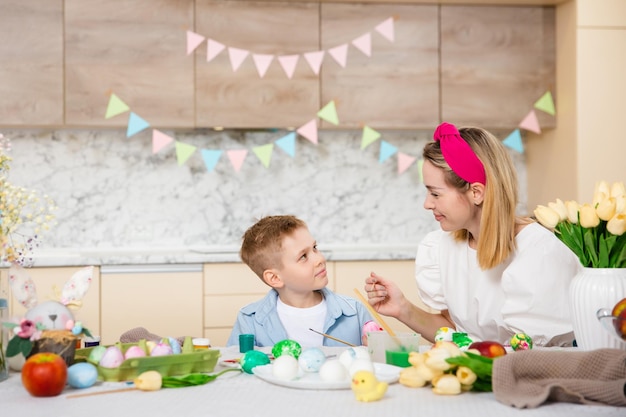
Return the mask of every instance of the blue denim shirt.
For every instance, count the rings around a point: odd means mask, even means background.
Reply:
[[[288,338],[287,334],[279,318],[277,311],[278,292],[272,288],[265,297],[240,309],[237,319],[226,346],[239,345],[238,335],[247,333],[255,335],[255,345],[260,347],[273,345]],[[324,287],[321,292],[326,302],[327,308],[327,314],[322,332],[358,346],[362,345],[362,328],[365,323],[372,320],[370,313],[359,301],[353,298],[336,294]],[[346,346],[341,343],[328,338],[324,338],[323,346]]]

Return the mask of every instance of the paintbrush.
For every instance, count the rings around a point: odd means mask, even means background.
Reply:
[[[356,347],[357,346],[348,342],[334,337],[324,333],[317,331],[313,329],[309,328],[309,330],[321,335],[325,337],[336,341],[347,345],[352,347]]]

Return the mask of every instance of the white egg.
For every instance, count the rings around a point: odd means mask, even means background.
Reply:
[[[370,356],[368,352],[366,347],[357,346],[359,347],[351,347],[342,352],[339,357],[339,361],[345,366],[346,370],[349,370],[352,363],[355,359],[370,359]]]
[[[304,350],[301,354],[298,359],[299,365],[302,370],[306,372],[318,372],[323,363],[326,361],[326,357],[323,351],[319,348],[315,347],[311,347]]]
[[[279,379],[284,380],[291,380],[295,379],[298,375],[299,369],[299,364],[297,359],[292,356],[288,354],[284,354],[275,359],[272,365],[272,372],[273,376]]]
[[[358,358],[358,359],[353,360],[351,364],[349,369],[349,373],[351,377],[357,372],[363,370],[368,371],[372,373],[374,373],[374,367],[372,362],[369,358],[367,359]]]
[[[325,361],[322,365],[319,370],[319,376],[321,380],[329,382],[339,382],[344,381],[349,379],[348,371],[341,361],[337,359],[331,359]]]

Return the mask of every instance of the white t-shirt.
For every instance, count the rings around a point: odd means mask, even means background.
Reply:
[[[289,339],[296,340],[303,347],[307,347],[322,346],[324,337],[310,330],[312,329],[322,333],[327,311],[327,306],[326,301],[323,297],[321,302],[313,307],[305,308],[298,308],[284,304],[278,297],[277,302],[277,311],[279,318],[285,329]]]
[[[523,228],[516,238],[516,251],[502,264],[492,269],[483,271],[477,263],[476,252],[465,242],[455,242],[451,234],[440,230],[428,234],[419,245],[416,260],[416,278],[420,296],[426,305],[438,310],[448,310],[458,332],[465,332],[474,340],[489,340],[507,344],[513,334],[520,332],[528,334],[536,345],[546,345],[554,336],[567,335],[573,331],[570,316],[568,295],[570,283],[582,266],[575,254],[547,229],[535,222]]]

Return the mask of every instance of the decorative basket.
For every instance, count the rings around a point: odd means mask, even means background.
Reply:
[[[34,342],[32,350],[29,357],[37,353],[44,352],[56,353],[64,359],[68,367],[74,363],[76,344],[78,337],[67,330],[44,330],[40,339]]]

